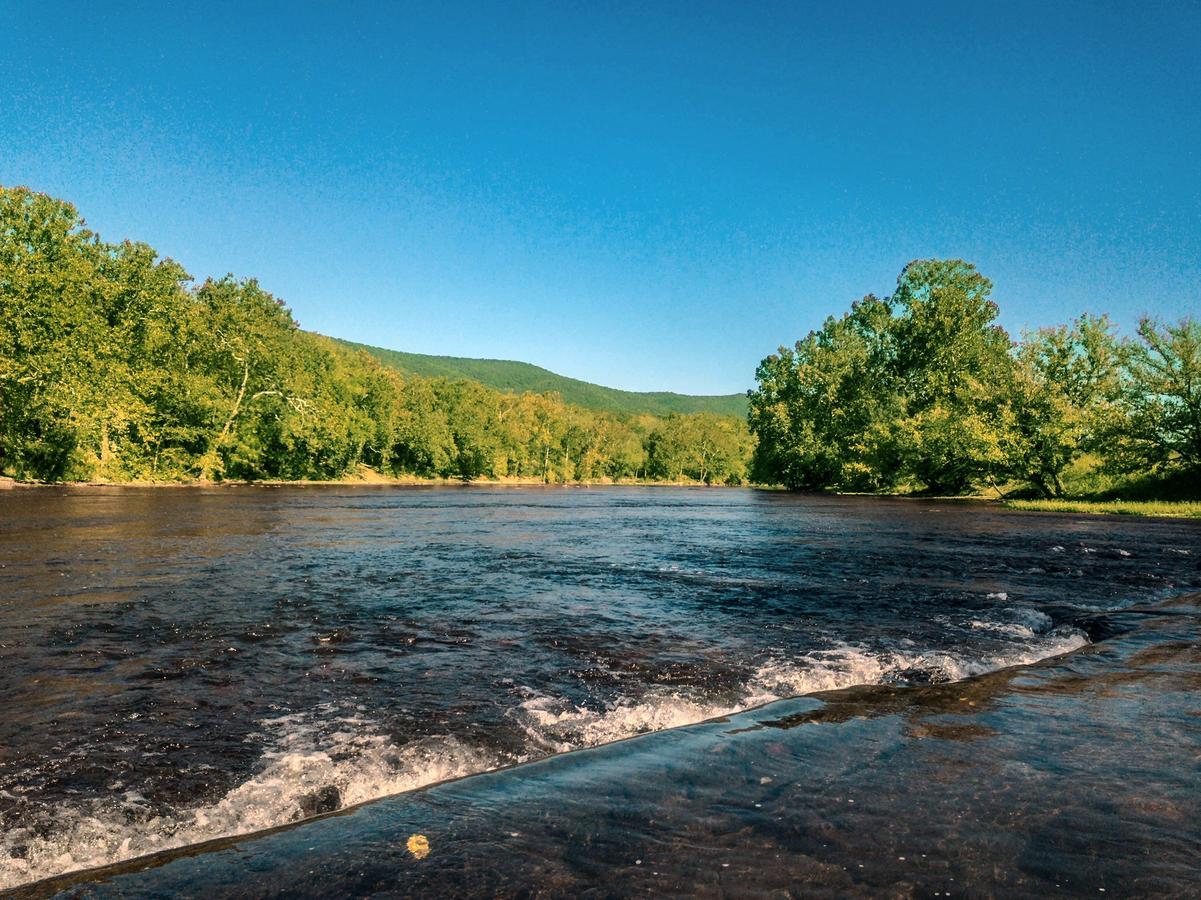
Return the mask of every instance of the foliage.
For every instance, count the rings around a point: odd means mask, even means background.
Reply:
[[[1201,323],[1142,321],[1134,338],[1121,340],[1106,317],[1085,316],[1012,342],[998,323],[991,282],[963,260],[920,260],[906,265],[890,298],[866,297],[797,343],[762,360],[747,399],[747,423],[705,407],[730,400],[613,392],[514,363],[419,357],[351,345],[300,330],[287,307],[252,280],[210,279],[197,286],[178,264],[139,242],[106,243],[88,229],[70,204],[22,188],[0,189],[0,473],[37,480],[336,479],[368,466],[386,476],[521,478],[553,483],[630,479],[740,483],[748,479],[795,488],[870,491],[912,489],[945,494],[1024,485],[1043,497],[1134,492],[1194,497],[1201,482]],[[401,370],[418,359],[435,360],[450,377],[428,377]],[[551,384],[564,390],[509,392],[482,383],[484,377],[508,384]]]
[[[1038,331],[1016,345],[996,322],[998,307],[990,300],[991,283],[963,260],[922,260],[907,265],[891,298],[866,297],[840,318],[829,318],[819,331],[765,359],[759,366],[748,419],[757,443],[752,463],[755,479],[802,489],[891,490],[908,487],[940,494],[959,494],[998,484],[1026,483],[1046,497],[1065,494],[1064,475],[1091,459],[1094,483],[1113,479],[1104,473],[1154,472],[1161,480],[1182,472],[1201,479],[1201,327],[1194,319],[1164,326],[1148,320],[1140,324],[1137,341],[1120,341],[1107,318],[1083,315],[1070,324]]]
[[[692,415],[673,414],[662,420],[650,434],[647,444],[647,471],[651,478],[673,481],[687,479],[707,483],[740,484],[746,477],[746,460],[751,446],[749,430],[739,420],[703,413]]]
[[[141,243],[106,244],[85,227],[71,205],[22,188],[0,190],[0,473],[38,480],[336,479],[368,466],[385,475],[453,478],[514,477],[551,481],[656,478],[738,483],[744,479],[750,452],[750,435],[740,419],[708,413],[672,414],[667,418],[587,409],[566,403],[558,393],[507,393],[472,380],[404,375],[363,351],[300,329],[287,308],[254,280],[210,279],[195,288],[183,268]]]
[[[1150,319],[1143,319],[1138,326],[1138,341],[1126,345],[1126,370],[1128,378],[1126,397],[1126,415],[1115,430],[1116,452],[1112,464],[1121,471],[1142,471],[1155,467],[1201,473],[1201,322],[1186,318],[1177,323],[1162,325]]]
[[[1098,453],[1106,449],[1123,416],[1121,401],[1123,386],[1122,348],[1108,319],[1084,314],[1070,324],[1043,329],[1025,338],[1015,357],[1009,396],[1013,418],[1009,476],[1032,483],[1046,496],[1064,494],[1063,475],[1083,453]]]
[[[750,394],[749,424],[760,439],[753,463],[756,481],[779,482],[794,488],[817,488],[833,485],[856,491],[886,486],[894,473],[896,461],[896,426],[900,411],[896,404],[894,349],[890,326],[891,314],[887,304],[869,294],[840,319],[829,318],[821,331],[811,333],[793,349],[785,348],[764,360],[756,373],[759,389]]]

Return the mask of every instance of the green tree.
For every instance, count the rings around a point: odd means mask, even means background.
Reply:
[[[446,411],[441,405],[432,380],[412,378],[404,382],[391,456],[395,471],[424,476],[444,476],[452,472],[456,449]]]
[[[1069,325],[1047,328],[1026,336],[1016,356],[1010,391],[1011,432],[1007,447],[1009,477],[1030,482],[1047,497],[1063,494],[1062,472],[1085,452],[1102,450],[1109,435],[1122,420],[1120,404],[1123,387],[1122,351],[1108,318],[1084,314]]]
[[[610,415],[566,404],[558,394],[507,394],[470,381],[402,377],[365,354],[300,329],[288,309],[253,279],[211,278],[193,290],[186,271],[142,243],[107,244],[87,229],[72,205],[23,188],[0,188],[0,472],[37,479],[324,479],[341,477],[365,465],[387,473],[466,478],[533,474],[549,481],[631,477],[656,472],[708,481],[743,479],[751,437],[739,420],[712,415],[671,418]]]
[[[224,475],[251,479],[268,473],[263,457],[265,433],[259,426],[262,416],[279,416],[283,403],[299,415],[307,414],[308,398],[289,393],[286,378],[289,354],[297,326],[288,309],[251,279],[240,281],[228,276],[219,280],[207,280],[196,293],[210,338],[202,363],[212,375],[217,389],[211,400],[210,432],[205,451],[198,464],[202,480]]]
[[[752,467],[756,480],[804,489],[828,488],[865,489],[889,486],[898,469],[893,429],[901,404],[894,368],[896,352],[892,316],[888,303],[870,295],[854,304],[850,312],[839,318],[829,317],[821,329],[763,361],[756,373],[758,388],[749,394],[749,425],[758,438]]]
[[[152,476],[164,447],[188,439],[174,419],[191,411],[178,398],[181,383],[188,383],[185,346],[192,325],[184,269],[143,244],[106,245],[86,229],[71,205],[22,188],[0,190],[0,465],[21,476],[40,478],[134,478]]]
[[[995,322],[998,307],[989,299],[991,283],[963,260],[924,260],[911,263],[901,272],[895,293],[884,301],[868,295],[841,318],[832,318],[794,346],[764,360],[757,372],[757,388],[749,394],[749,423],[758,440],[754,463],[755,477],[794,488],[887,489],[907,480],[938,493],[959,493],[1005,472],[1012,417],[1006,394],[1013,368],[1008,335]]]
[[[83,353],[89,344],[80,336],[96,334],[95,289],[102,250],[97,237],[85,229],[73,206],[23,188],[0,188],[0,466],[18,477],[52,480],[78,474],[79,424],[71,419],[85,378],[92,369]]]
[[[934,493],[960,493],[983,481],[990,481],[1004,474],[1006,434],[1005,388],[1011,376],[1010,336],[995,322],[999,308],[990,298],[992,284],[969,263],[955,259],[914,261],[904,268],[890,302],[895,313],[896,374],[901,384],[906,412],[899,426],[899,440],[906,470]]]
[[[647,471],[650,477],[670,481],[693,480],[711,484],[739,484],[745,479],[751,448],[749,432],[740,421],[709,413],[673,414],[663,419],[649,435],[647,441]]]
[[[1126,396],[1128,418],[1117,430],[1112,465],[1126,471],[1146,470],[1157,467],[1170,471],[1201,471],[1201,322],[1188,317],[1174,324],[1162,324],[1145,317],[1138,326],[1138,339],[1126,345],[1128,381]]]

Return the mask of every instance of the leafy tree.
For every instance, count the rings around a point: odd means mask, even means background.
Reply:
[[[1174,324],[1162,324],[1145,317],[1138,326],[1138,340],[1126,344],[1128,418],[1117,430],[1113,461],[1114,467],[1128,471],[1157,467],[1188,472],[1201,472],[1201,323],[1189,317]]]
[[[990,282],[963,260],[918,260],[904,267],[892,297],[868,297],[759,365],[747,422],[710,413],[655,415],[585,410],[552,393],[510,393],[462,379],[404,376],[345,344],[300,331],[287,307],[252,280],[210,279],[195,289],[183,268],[142,243],[107,244],[89,230],[72,205],[23,188],[0,188],[0,472],[33,479],[327,479],[367,466],[385,473],[464,478],[517,476],[553,482],[641,477],[737,484],[750,476],[795,488],[878,490],[906,486],[953,493],[1006,479],[1027,482],[1048,496],[1064,492],[1064,472],[1084,460],[1100,459],[1100,471],[1141,472],[1194,481],[1201,470],[1201,326],[1193,318],[1166,325],[1144,319],[1134,341],[1118,341],[1107,318],[1084,315],[1067,325],[1041,330],[1015,346],[997,323]]]
[[[87,348],[79,333],[95,332],[94,293],[102,250],[95,235],[85,229],[72,205],[22,188],[0,188],[0,437],[0,464],[20,477],[55,479],[72,476],[80,437],[73,416],[82,378],[91,370],[83,353]]]
[[[349,356],[341,352],[337,344],[329,340],[325,346],[333,352],[339,371],[337,377],[348,383],[362,438],[359,454],[361,463],[382,472],[395,472],[394,450],[400,425],[401,400],[403,383],[398,373],[377,364],[374,359],[361,351]]]
[[[1012,435],[1007,448],[1009,477],[1030,482],[1047,497],[1063,494],[1062,472],[1084,453],[1101,448],[1122,418],[1120,404],[1123,387],[1122,351],[1108,318],[1084,314],[1069,325],[1046,328],[1026,337],[1018,351],[1010,389]]]
[[[752,466],[756,480],[782,483],[793,488],[835,487],[854,489],[886,486],[897,470],[893,425],[899,413],[895,363],[894,325],[888,303],[870,295],[853,305],[851,312],[838,319],[828,318],[820,331],[812,332],[792,349],[785,348],[764,360],[757,372],[758,389],[749,393],[749,424],[759,438]]]
[[[196,294],[211,338],[203,363],[214,378],[216,390],[211,400],[211,431],[206,449],[199,462],[201,479],[207,479],[219,474],[252,479],[267,474],[263,458],[264,446],[272,440],[271,427],[263,421],[267,417],[278,420],[286,405],[300,417],[309,413],[309,399],[289,392],[287,381],[297,325],[283,302],[261,289],[255,279],[240,281],[228,276],[219,280],[207,280]]]
[[[475,382],[461,381],[442,381],[438,387],[439,402],[446,410],[447,421],[453,441],[454,451],[451,467],[440,474],[468,480],[494,474],[497,461],[504,453],[497,427],[497,393]]]
[[[958,260],[916,260],[903,269],[890,303],[894,310],[896,343],[895,375],[900,382],[906,414],[899,427],[899,440],[907,471],[934,493],[960,493],[979,481],[990,480],[1005,472],[1004,391],[1012,366],[1009,335],[995,322],[999,309],[989,298],[992,284],[969,263]]]
[[[183,438],[160,414],[161,407],[180,391],[177,383],[187,375],[179,353],[191,328],[185,271],[171,260],[161,260],[144,244],[106,245],[88,231],[72,206],[22,188],[0,189],[0,431],[0,464],[23,476],[46,478],[138,477],[143,474],[145,458],[152,455],[156,463],[164,444]]]
[[[673,462],[659,461],[678,476],[711,480],[742,479],[750,446],[745,427],[735,417],[685,417],[664,427],[654,416],[601,413],[564,403],[558,394],[506,393],[473,381],[403,377],[364,352],[300,330],[286,306],[251,279],[209,279],[195,289],[183,268],[141,243],[106,244],[86,228],[73,206],[23,188],[0,188],[0,472],[37,479],[335,479],[366,465],[385,473],[464,478],[518,476],[557,481],[646,476],[652,434],[674,442]]]
[[[757,440],[753,474],[757,479],[797,488],[888,489],[905,484],[940,493],[957,493],[1003,481],[1024,481],[1048,497],[1064,493],[1064,472],[1084,459],[1101,461],[1097,471],[1154,472],[1164,477],[1201,470],[1201,325],[1189,318],[1170,326],[1143,319],[1136,341],[1119,341],[1107,317],[1083,315],[1069,324],[1037,331],[1016,346],[997,323],[990,282],[963,260],[919,260],[903,269],[894,295],[882,301],[869,296],[795,345],[763,360],[757,371],[757,388],[749,393],[749,425]]]
[[[750,443],[749,432],[737,421],[707,413],[668,415],[649,436],[647,443],[647,472],[653,478],[671,481],[685,479],[701,481],[707,484],[741,484],[746,474],[746,458]]]
[[[757,372],[758,388],[750,393],[749,424],[759,439],[754,466],[755,477],[797,488],[882,489],[909,477],[935,492],[960,492],[979,479],[994,477],[1003,469],[1006,419],[1004,390],[1012,365],[1008,335],[994,323],[998,307],[988,299],[992,284],[962,260],[925,260],[911,263],[902,271],[895,294],[884,301],[868,295],[840,319],[829,318],[821,330],[764,361]]]
[[[451,472],[456,449],[445,409],[441,408],[432,382],[425,379],[411,379],[403,385],[391,456],[395,474],[405,472],[423,476],[437,476]]]

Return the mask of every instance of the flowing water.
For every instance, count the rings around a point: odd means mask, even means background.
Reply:
[[[1197,522],[1024,514],[976,505],[859,498],[821,498],[721,488],[285,488],[160,489],[36,489],[0,493],[0,889],[73,870],[277,825],[435,782],[703,720],[804,693],[859,684],[935,685],[1072,651],[1100,636],[1101,613],[1201,588],[1201,526]]]

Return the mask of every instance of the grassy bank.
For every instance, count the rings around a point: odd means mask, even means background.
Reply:
[[[1201,518],[1201,501],[1125,500],[1072,500],[1052,499],[1048,500],[1009,500],[1003,502],[1008,508],[1026,511],[1061,512],[1185,518]]]

